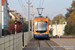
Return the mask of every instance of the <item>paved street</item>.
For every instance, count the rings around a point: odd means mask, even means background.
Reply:
[[[32,40],[28,43],[27,47],[24,47],[23,50],[66,50],[62,47],[61,47],[56,43],[50,40]]]
[[[75,38],[68,39],[62,38],[52,38],[51,40],[55,42],[61,46],[62,47],[66,48],[68,50],[75,50]]]

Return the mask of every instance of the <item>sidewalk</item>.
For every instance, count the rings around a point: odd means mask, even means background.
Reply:
[[[62,47],[66,49],[67,50],[75,50],[75,38],[71,39],[73,38],[70,39],[64,38],[53,38],[49,39],[51,40],[58,44]]]

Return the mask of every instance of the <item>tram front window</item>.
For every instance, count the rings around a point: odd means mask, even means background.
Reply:
[[[43,33],[47,31],[47,22],[45,21],[36,21],[35,24],[35,31],[39,33]]]

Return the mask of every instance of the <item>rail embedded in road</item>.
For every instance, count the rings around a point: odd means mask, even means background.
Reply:
[[[30,40],[30,41],[27,46],[28,47],[26,47],[22,50],[61,50],[59,49],[64,50],[65,50],[65,49],[61,47],[57,47],[60,46],[59,45],[50,40],[44,40],[46,39],[41,40],[37,39],[34,39]],[[56,47],[54,46],[58,46]]]

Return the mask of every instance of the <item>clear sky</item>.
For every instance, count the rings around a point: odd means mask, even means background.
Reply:
[[[42,14],[43,16],[47,16],[48,15],[50,18],[53,18],[55,16],[59,14],[62,14],[65,15],[65,13],[67,12],[66,8],[68,8],[71,7],[71,4],[73,0],[44,0],[44,3],[43,0],[30,0],[32,2],[32,4],[30,4],[34,6],[33,8],[35,9],[33,9],[34,11],[33,12],[36,14],[34,16],[37,16],[39,14],[37,13],[37,9],[36,8],[38,8],[39,7],[39,5],[42,5],[41,7],[43,7],[44,9]],[[15,10],[16,8],[17,12],[22,13],[24,17],[26,17],[27,19],[29,18],[27,17],[28,13],[27,12],[28,12],[28,4],[26,2],[28,2],[28,0],[25,1],[25,0],[19,0],[20,1],[20,4],[19,3],[18,0],[8,0],[8,3],[9,3],[9,7],[11,10]],[[42,3],[44,4],[42,5]],[[21,6],[20,5],[21,4]],[[22,8],[21,8],[22,7]],[[22,10],[23,9],[23,10]],[[30,12],[31,12],[31,11]],[[24,13],[25,12],[25,13]]]

